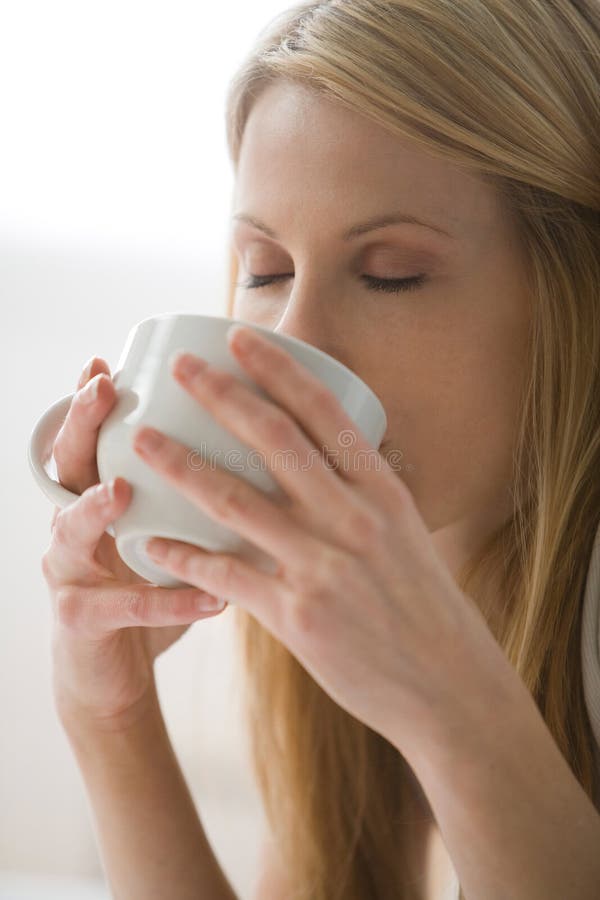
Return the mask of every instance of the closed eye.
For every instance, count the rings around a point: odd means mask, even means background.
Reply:
[[[410,278],[398,279],[385,279],[367,275],[360,276],[370,290],[394,293],[413,290],[419,287],[426,279],[425,274],[421,274]],[[281,274],[272,276],[260,276],[250,275],[247,280],[235,283],[236,285],[249,289],[257,289],[269,286],[277,282],[285,280],[294,276],[287,274]]]

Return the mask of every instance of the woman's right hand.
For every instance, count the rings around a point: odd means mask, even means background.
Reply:
[[[99,428],[115,403],[117,394],[106,362],[94,356],[84,371],[64,422],[54,442],[53,451],[60,483],[81,497],[63,509],[54,508],[51,541],[41,560],[42,571],[49,588],[53,607],[52,661],[54,698],[62,721],[80,720],[93,727],[120,727],[143,713],[148,705],[156,702],[153,661],[188,629],[191,622],[220,613],[216,598],[196,588],[161,588],[143,579],[123,562],[106,527],[125,511],[132,499],[132,487],[120,476],[110,485],[100,484],[95,454]]]

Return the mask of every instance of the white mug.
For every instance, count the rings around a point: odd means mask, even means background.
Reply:
[[[260,548],[209,516],[180,493],[138,456],[132,445],[134,435],[141,426],[151,426],[191,448],[189,460],[191,466],[222,465],[273,498],[286,496],[264,466],[257,465],[258,452],[243,444],[180,386],[170,372],[171,359],[181,350],[186,350],[235,375],[262,398],[268,396],[245,372],[228,350],[226,332],[234,322],[256,329],[285,350],[308,369],[335,394],[344,410],[377,451],[388,424],[382,403],[364,381],[341,362],[304,341],[247,322],[225,317],[174,312],[145,318],[131,329],[112,378],[117,394],[116,402],[99,429],[96,457],[100,480],[105,483],[120,475],[131,484],[134,493],[127,509],[105,530],[115,538],[117,551],[126,564],[143,578],[161,587],[182,587],[185,583],[170,576],[147,556],[144,550],[146,539],[156,536],[188,542],[210,551],[234,553],[266,571],[272,571],[276,562]],[[53,504],[62,508],[78,499],[78,495],[66,489],[50,474],[54,463],[52,452],[55,438],[66,416],[74,394],[69,394],[52,404],[37,421],[29,439],[28,460],[35,479]]]

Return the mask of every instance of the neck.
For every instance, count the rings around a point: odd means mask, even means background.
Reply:
[[[432,539],[439,555],[448,567],[456,583],[460,585],[460,580],[464,566],[472,559],[478,556],[494,532],[496,534],[503,525],[496,523],[495,527],[479,531],[478,540],[473,537],[463,523],[453,523],[431,533]],[[497,633],[497,629],[500,623],[500,616],[505,604],[506,588],[502,566],[492,560],[492,564],[483,566],[481,571],[474,574],[466,587],[466,592],[483,614],[493,634]]]

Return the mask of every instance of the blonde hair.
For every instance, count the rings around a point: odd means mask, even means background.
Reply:
[[[254,99],[268,83],[281,78],[302,83],[397,134],[419,141],[429,151],[470,168],[500,191],[511,206],[529,264],[530,289],[534,304],[528,380],[519,416],[519,441],[514,457],[513,514],[463,572],[458,582],[464,591],[496,571],[502,578],[504,606],[497,621],[485,615],[497,640],[534,699],[552,735],[578,781],[595,804],[600,802],[600,781],[594,758],[594,739],[584,703],[580,659],[580,625],[584,584],[600,512],[600,68],[600,14],[596,0],[337,0],[299,3],[270,21],[230,83],[226,113],[229,153],[236,168],[245,124]],[[380,736],[345,712],[320,688],[290,652],[243,609],[234,608],[245,692],[245,708],[254,768],[267,816],[297,900],[410,900],[421,897],[411,838],[419,809],[419,786],[403,756]],[[228,312],[231,316],[238,262],[232,250]]]

